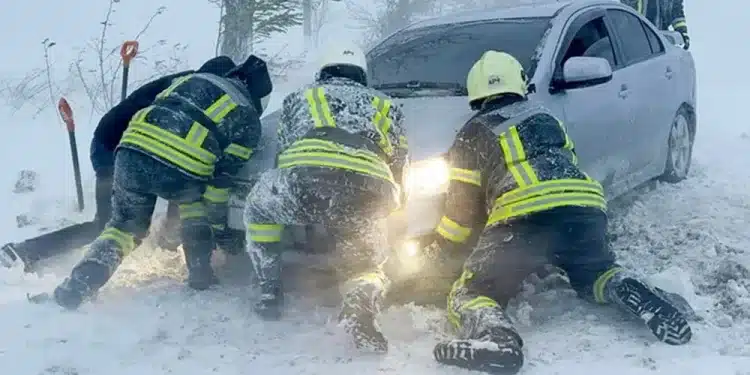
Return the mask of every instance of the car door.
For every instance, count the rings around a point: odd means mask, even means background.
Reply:
[[[630,97],[620,95],[620,88],[625,83],[619,72],[619,63],[608,35],[609,31],[604,20],[604,10],[595,10],[578,15],[570,24],[555,59],[555,75],[561,75],[563,64],[569,57],[582,56],[593,47],[603,52],[610,51],[600,56],[609,60],[613,70],[613,77],[611,81],[593,86],[562,90],[551,89],[551,100],[559,107],[563,108],[566,127],[575,144],[581,168],[591,176],[601,182],[608,192],[615,180],[617,164],[612,162],[612,155],[623,152],[621,142],[623,127],[619,120],[627,116]]]
[[[681,89],[678,76],[680,72],[680,65],[671,55],[666,52],[666,47],[663,39],[659,37],[659,32],[651,25],[641,20],[647,35],[651,49],[654,68],[653,74],[656,78],[650,83],[653,85],[652,90],[659,99],[658,104],[654,110],[654,116],[648,124],[650,129],[645,130],[650,134],[644,141],[654,156],[650,161],[651,166],[646,168],[647,177],[663,173],[664,163],[663,158],[658,157],[660,151],[665,150],[665,140],[668,136],[677,110],[681,104],[680,95],[675,95]]]
[[[662,124],[669,124],[672,109],[664,108],[664,100],[669,96],[667,81],[671,75],[664,56],[663,45],[657,54],[653,52],[651,42],[641,19],[633,13],[622,9],[608,9],[607,18],[615,36],[615,45],[625,65],[620,70],[624,88],[623,94],[630,97],[631,103],[627,117],[621,119],[621,124],[627,129],[620,141],[627,151],[622,156],[629,166],[627,175],[623,177],[629,187],[646,181],[648,177],[647,169],[655,158],[660,158],[658,153],[664,147],[655,147],[655,142],[663,143],[663,139],[657,136],[658,132],[653,132]]]

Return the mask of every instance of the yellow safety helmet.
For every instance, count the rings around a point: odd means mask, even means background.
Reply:
[[[469,72],[467,78],[467,88],[469,100],[472,108],[476,107],[480,101],[498,95],[511,93],[525,97],[527,94],[527,88],[528,84],[526,75],[523,67],[518,60],[508,53],[488,50],[482,56],[472,67]]]

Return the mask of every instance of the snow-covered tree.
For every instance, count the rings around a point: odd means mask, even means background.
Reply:
[[[361,0],[349,0],[346,4],[352,18],[360,23],[366,37],[365,44],[369,44],[397,30],[406,26],[412,22],[419,16],[431,13],[438,2],[437,0],[375,0],[368,2],[366,7]]]
[[[219,35],[217,46],[220,54],[229,56],[236,61],[241,61],[254,51],[256,45],[275,34],[285,32],[288,28],[302,24],[302,15],[299,0],[209,0],[220,5],[221,13]]]

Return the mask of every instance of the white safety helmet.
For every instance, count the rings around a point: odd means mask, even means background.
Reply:
[[[367,86],[367,63],[365,55],[361,48],[353,44],[337,44],[329,47],[322,56],[319,65],[318,79],[323,79],[331,77],[338,77],[347,78]]]
[[[511,55],[504,52],[490,50],[485,52],[479,60],[473,65],[468,74],[467,79],[467,88],[470,105],[473,109],[477,109],[481,104],[485,100],[491,97],[504,94],[515,94],[524,97],[528,94],[527,85],[528,87],[527,77],[523,68],[519,61]]]

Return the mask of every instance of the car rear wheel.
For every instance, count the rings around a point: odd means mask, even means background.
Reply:
[[[668,149],[667,154],[667,159],[664,172],[660,178],[663,181],[670,183],[676,183],[685,179],[689,173],[691,162],[693,143],[694,138],[691,130],[689,116],[685,108],[680,108],[677,113],[672,123],[670,133],[667,144]]]

